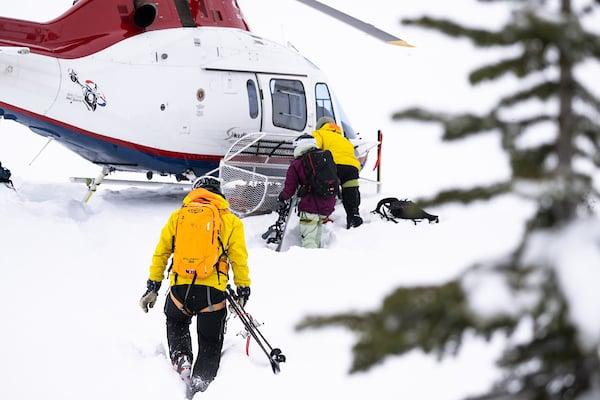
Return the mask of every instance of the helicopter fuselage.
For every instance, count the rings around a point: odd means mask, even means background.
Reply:
[[[263,131],[303,134],[312,130],[317,119],[325,113],[335,115],[335,100],[331,95],[325,78],[317,67],[297,52],[241,29],[213,27],[196,27],[151,31],[125,39],[97,53],[79,58],[64,59],[33,53],[17,47],[0,49],[0,106],[6,118],[22,123],[38,134],[53,138],[93,163],[127,171],[152,171],[168,174],[179,174],[189,171],[199,175],[215,167],[233,141],[247,133]]]

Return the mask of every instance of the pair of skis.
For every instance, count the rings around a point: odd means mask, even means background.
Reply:
[[[297,197],[295,196],[286,202],[277,210],[278,214],[278,218],[276,222],[268,228],[268,229],[261,237],[269,244],[276,244],[276,251],[279,252],[281,251],[285,235],[290,218],[292,214],[292,210],[296,207],[297,201]]]
[[[278,374],[280,371],[280,363],[286,362],[286,357],[279,348],[273,348],[258,328],[259,325],[253,317],[245,310],[243,305],[239,301],[238,297],[231,287],[227,285],[225,294],[228,301],[230,310],[234,312],[243,324],[245,329],[245,334],[247,339],[246,350],[248,356],[248,351],[249,339],[253,338],[268,358],[274,374]]]
[[[230,285],[227,285],[225,293],[226,298],[229,304],[229,308],[240,320],[244,326],[245,330],[244,336],[247,340],[246,345],[246,353],[248,354],[248,347],[250,338],[254,339],[267,357],[269,361],[274,374],[280,373],[280,363],[286,362],[286,357],[279,348],[273,348],[266,338],[258,328],[259,324],[245,309],[243,305],[239,302],[239,298],[233,290]],[[207,384],[203,386],[194,384],[193,380],[189,382],[184,380],[186,383],[186,399],[192,400],[196,393],[206,390]]]

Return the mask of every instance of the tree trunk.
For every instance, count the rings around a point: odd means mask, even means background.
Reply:
[[[557,174],[563,193],[555,206],[555,211],[557,219],[561,221],[569,220],[573,215],[577,206],[577,201],[576,196],[569,196],[574,194],[574,180],[572,167],[572,163],[574,154],[573,122],[573,101],[575,94],[575,87],[573,75],[573,63],[566,48],[559,48],[560,56],[560,70],[559,97],[560,107],[558,120],[559,128],[557,144],[558,163]],[[571,18],[572,14],[571,0],[561,0],[561,10],[565,19]]]

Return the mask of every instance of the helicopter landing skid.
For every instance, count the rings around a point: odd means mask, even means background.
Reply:
[[[108,176],[115,169],[105,166],[102,170],[100,174],[97,178],[70,178],[71,182],[85,183],[88,188],[88,191],[85,196],[83,200],[84,203],[88,203],[91,198],[98,188],[105,180],[106,176]]]
[[[186,190],[190,190],[191,182],[165,182],[157,181],[137,180],[115,179],[109,179],[103,178],[99,180],[100,177],[96,178],[80,177],[71,177],[70,180],[73,183],[84,183],[88,188],[88,192],[83,200],[86,204],[101,184],[113,185],[130,186],[159,187],[163,187],[167,186],[173,188],[180,188]]]

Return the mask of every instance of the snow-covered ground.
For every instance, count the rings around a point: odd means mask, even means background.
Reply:
[[[0,334],[0,397],[6,399],[77,399],[84,393],[87,399],[128,398],[162,399],[183,397],[183,389],[161,350],[165,347],[163,304],[164,288],[159,305],[146,316],[136,304],[144,289],[149,261],[160,230],[171,210],[177,207],[185,192],[169,190],[150,191],[145,189],[102,190],[87,207],[81,204],[82,188],[68,184],[47,184],[16,179],[19,193],[0,189],[2,286],[0,292],[3,328]],[[500,249],[490,244],[504,241],[507,245],[517,237],[516,224],[503,216],[482,223],[482,209],[465,214],[459,207],[440,210],[443,222],[437,225],[403,223],[397,226],[367,215],[377,198],[371,195],[366,197],[363,208],[367,223],[359,229],[347,231],[342,227],[343,211],[337,210],[326,250],[310,250],[294,247],[281,255],[267,248],[259,235],[273,221],[273,215],[245,219],[254,291],[248,309],[264,324],[263,330],[273,344],[282,348],[288,359],[280,376],[273,376],[258,347],[252,347],[250,360],[244,355],[244,341],[235,334],[242,328],[236,319],[229,324],[220,374],[204,397],[234,396],[304,398],[318,391],[319,397],[340,396],[349,399],[362,399],[376,390],[386,394],[385,398],[419,398],[458,399],[462,394],[483,391],[496,374],[491,362],[504,340],[497,338],[490,345],[473,339],[457,359],[441,363],[416,352],[402,359],[392,359],[368,373],[348,377],[352,336],[340,329],[296,333],[293,328],[305,315],[372,308],[398,284],[437,283],[456,275],[467,262]],[[500,200],[498,207],[516,208],[513,199]],[[3,131],[13,144],[19,144],[18,136]],[[502,232],[489,233],[489,226],[505,226]],[[456,241],[456,232],[461,232],[461,239]]]
[[[236,333],[242,329],[238,320],[231,320],[225,342],[225,351],[218,377],[202,398],[298,399],[336,397],[353,400],[375,395],[383,398],[454,400],[486,390],[499,373],[492,363],[507,339],[497,336],[489,343],[476,339],[468,340],[457,358],[442,362],[418,352],[392,359],[366,373],[348,376],[353,336],[344,330],[330,329],[297,333],[293,327],[307,315],[371,309],[398,285],[435,284],[453,278],[473,262],[499,257],[517,243],[531,208],[513,197],[503,197],[489,204],[444,207],[430,211],[440,215],[441,224],[386,223],[368,213],[385,195],[414,198],[442,188],[501,179],[509,172],[505,159],[497,149],[497,139],[490,135],[448,147],[440,146],[438,130],[415,124],[394,125],[389,118],[393,111],[415,103],[449,110],[462,108],[456,98],[483,108],[490,103],[491,88],[475,94],[465,87],[465,71],[479,61],[464,42],[455,47],[451,58],[441,37],[399,27],[399,17],[435,10],[438,15],[460,16],[460,8],[433,1],[406,1],[400,11],[395,1],[355,2],[346,9],[377,24],[426,49],[422,50],[393,50],[290,1],[266,0],[259,2],[239,0],[254,31],[267,36],[282,35],[327,71],[338,88],[338,95],[360,131],[372,135],[380,127],[386,132],[384,155],[384,192],[377,196],[373,187],[363,186],[363,228],[343,230],[343,211],[339,206],[328,229],[326,250],[310,250],[294,247],[282,254],[267,248],[259,237],[275,216],[245,218],[253,286],[248,310],[265,325],[261,328],[272,344],[281,348],[289,360],[275,377],[256,346],[252,347],[250,359],[244,353],[244,342]],[[80,203],[85,188],[66,183],[68,176],[95,176],[99,169],[52,143],[33,165],[27,165],[45,141],[12,122],[0,120],[0,160],[14,172],[18,194],[0,187],[0,399],[183,399],[183,387],[164,356],[166,341],[162,310],[165,290],[161,290],[160,303],[146,316],[137,305],[145,287],[148,265],[162,225],[186,193],[174,189],[103,188],[87,207]],[[70,6],[71,0],[0,0],[0,14],[44,21]],[[480,21],[497,19],[499,7],[483,9]],[[342,9],[346,1],[327,2]],[[273,12],[283,13],[274,23]]]

